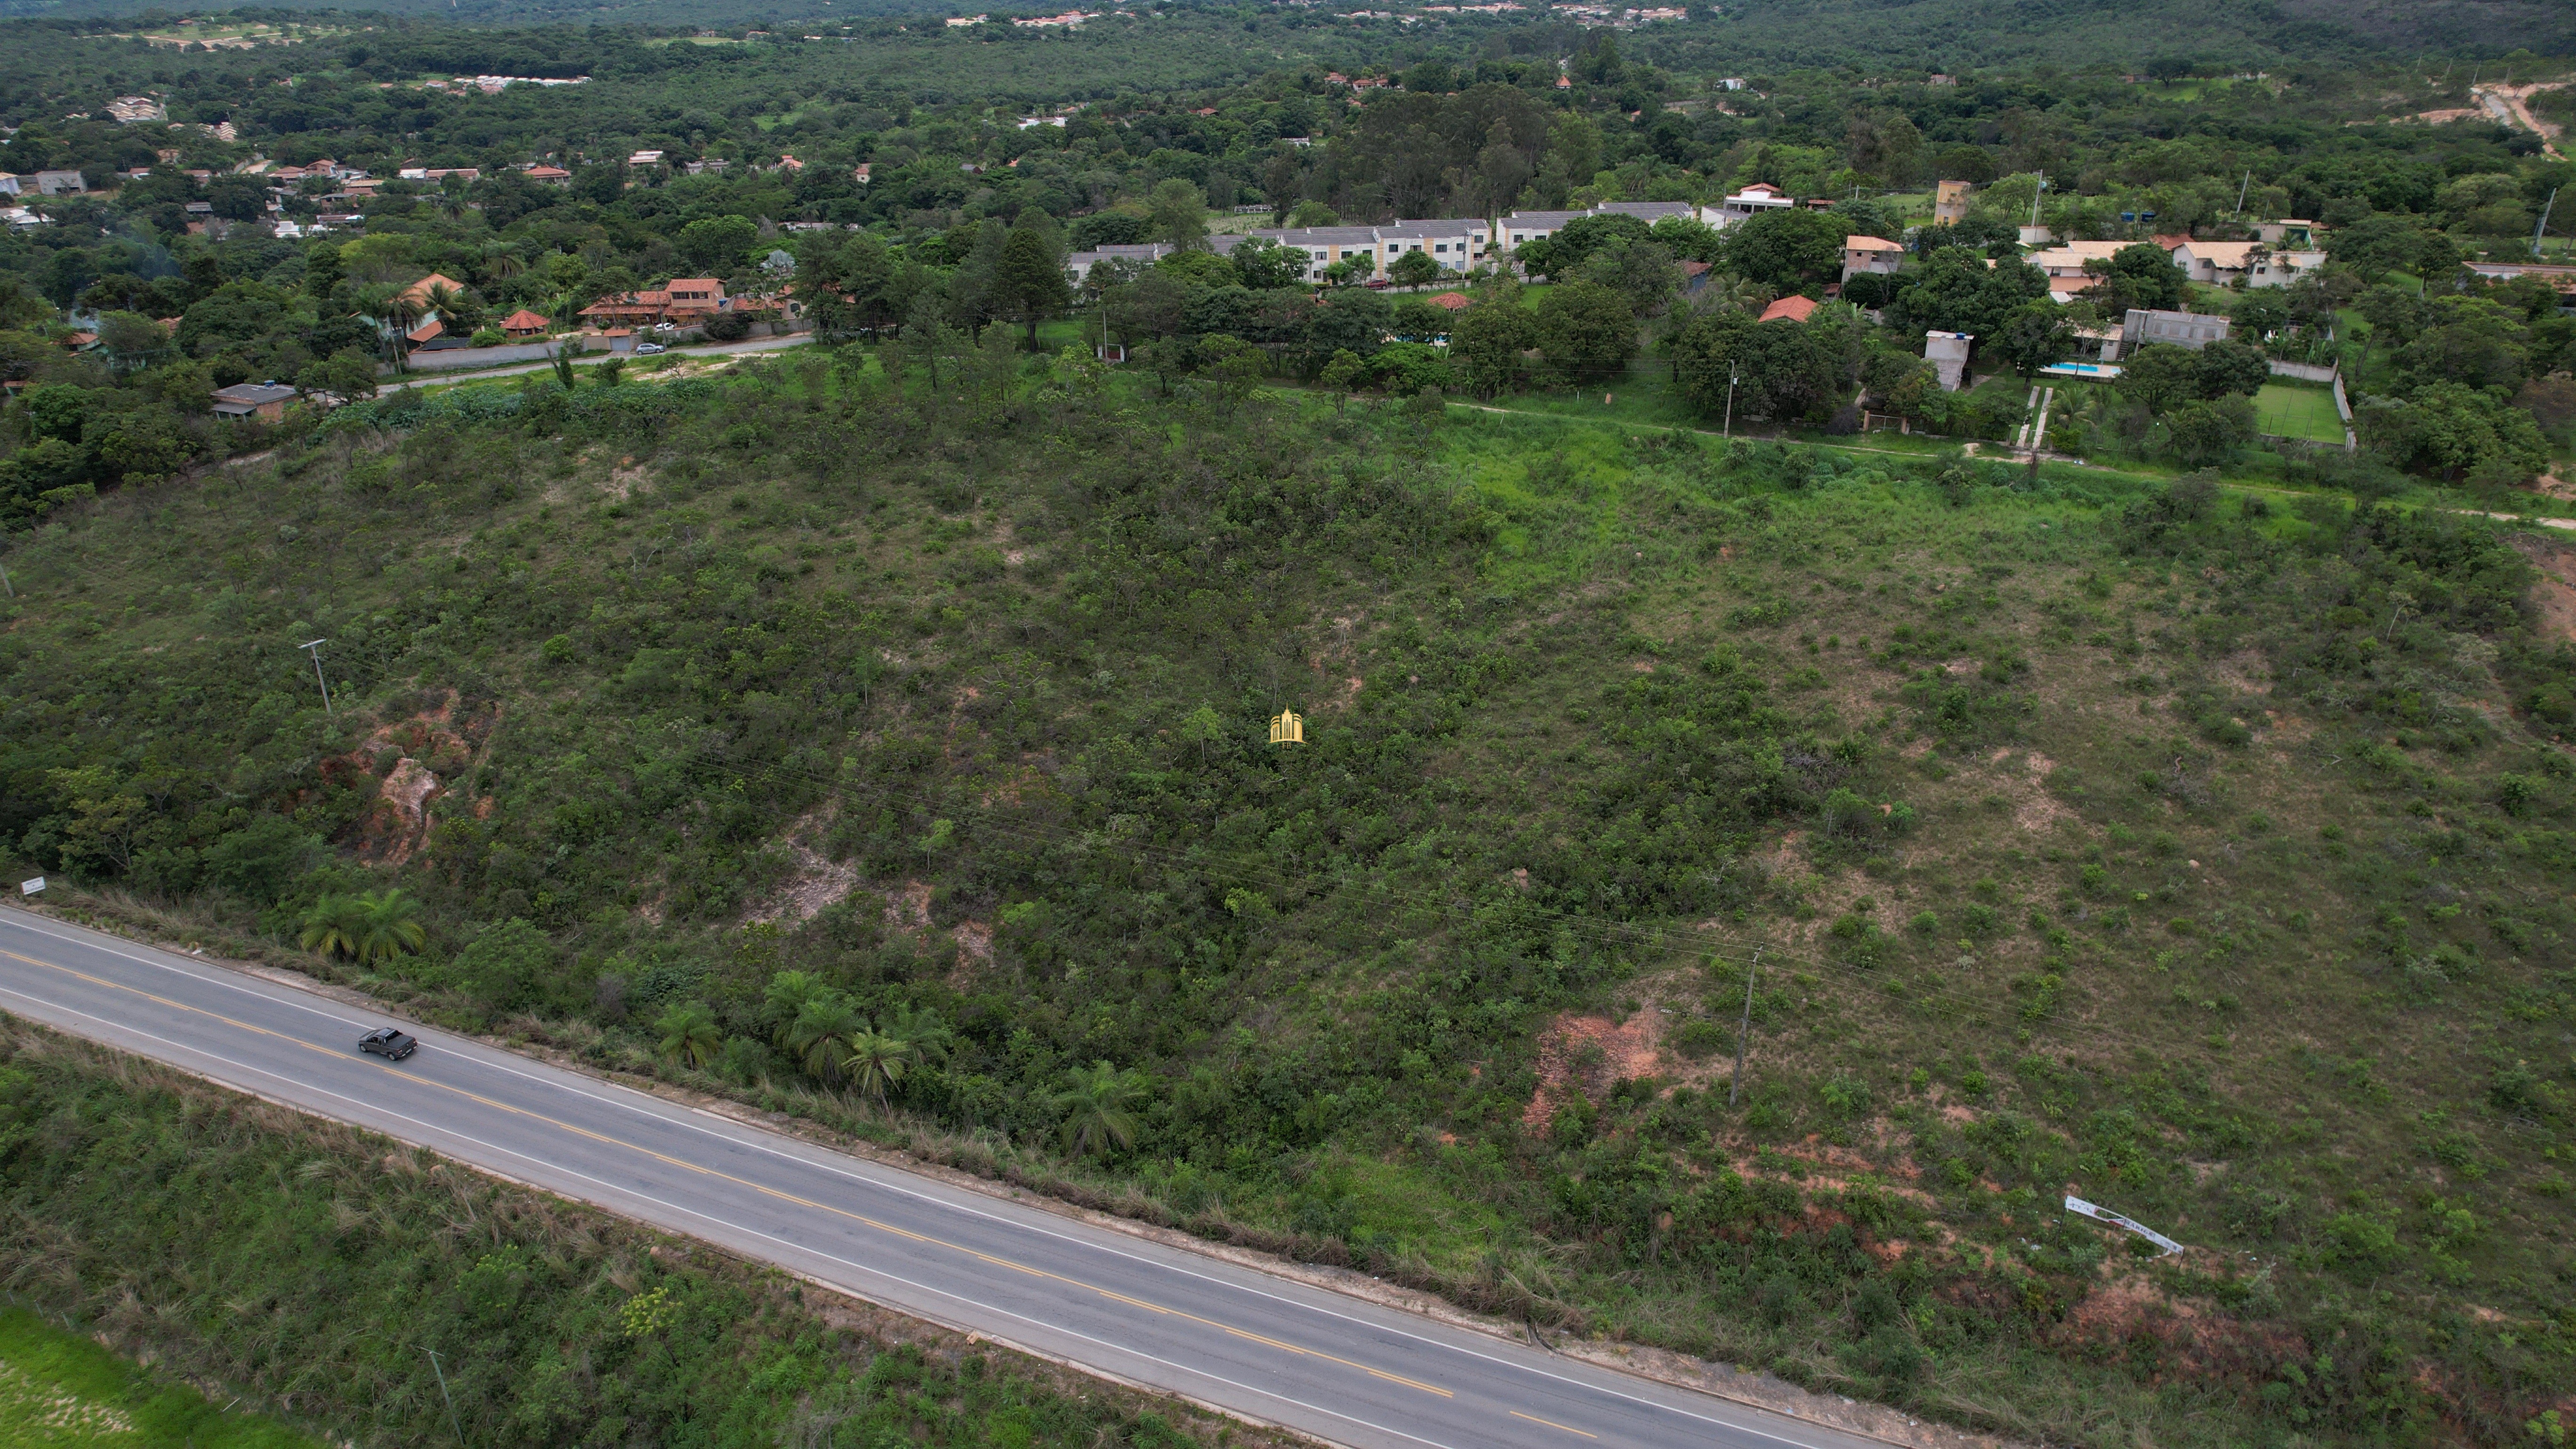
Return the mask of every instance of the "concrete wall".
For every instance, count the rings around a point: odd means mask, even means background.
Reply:
[[[2323,383],[2335,381],[2339,370],[2333,365],[2317,365],[2277,360],[2268,362],[2271,375],[2305,381]]]
[[[531,361],[541,361],[553,354],[554,346],[550,343],[521,343],[482,348],[463,348],[413,353],[408,360],[409,370],[415,372],[471,369]]]

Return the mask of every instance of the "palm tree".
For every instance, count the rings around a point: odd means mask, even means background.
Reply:
[[[319,951],[328,956],[356,956],[365,931],[363,911],[358,899],[343,895],[324,895],[307,910],[302,922],[301,944],[304,949]]]
[[[887,1108],[887,1093],[919,1059],[923,1050],[917,1042],[872,1027],[863,1017],[846,1040],[842,1065],[860,1089],[875,1095],[881,1112]]]
[[[926,1063],[944,1063],[955,1040],[955,1034],[934,1009],[916,1010],[910,1003],[897,1005],[892,1014],[882,1021],[882,1031],[914,1046],[920,1059]]]
[[[524,263],[514,249],[505,244],[488,245],[482,256],[482,269],[485,276],[496,281],[508,280],[524,271]]]
[[[844,995],[827,989],[805,1000],[788,1026],[784,1042],[785,1048],[799,1057],[808,1072],[827,1081],[836,1079],[841,1063],[837,1044],[841,1038],[868,1025]]]
[[[806,1002],[831,990],[812,973],[800,971],[782,971],[774,975],[764,994],[765,1013],[773,1024],[773,1043],[783,1049],[788,1049],[791,1029],[799,1013]]]
[[[363,313],[385,329],[388,356],[399,372],[407,356],[407,334],[422,316],[422,303],[405,290],[389,289],[366,305]]]
[[[690,1001],[677,1004],[666,1010],[654,1025],[661,1038],[659,1048],[662,1054],[694,1067],[703,1068],[714,1059],[722,1045],[722,1033],[710,1009],[702,1002]]]
[[[1072,1069],[1067,1076],[1067,1088],[1053,1095],[1051,1105],[1066,1116],[1060,1129],[1068,1147],[1078,1155],[1087,1155],[1096,1148],[1113,1144],[1122,1149],[1133,1146],[1138,1123],[1130,1107],[1140,1089],[1133,1079],[1102,1060],[1087,1068]]]
[[[365,894],[355,902],[360,933],[353,952],[362,962],[383,962],[420,950],[426,941],[426,930],[417,918],[421,909],[420,903],[395,887]]]

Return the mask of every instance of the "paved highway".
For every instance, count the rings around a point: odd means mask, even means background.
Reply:
[[[393,1064],[356,1052],[358,1035],[393,1019],[225,967],[13,909],[0,911],[0,1010],[174,1066],[776,1265],[863,1299],[1358,1449],[1573,1449],[1586,1443],[1700,1449],[1858,1449],[1876,1441],[1650,1382],[817,1147],[430,1029],[413,1058]]]

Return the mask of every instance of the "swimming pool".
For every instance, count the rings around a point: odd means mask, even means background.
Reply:
[[[2094,380],[2110,380],[2118,378],[2124,370],[2117,365],[2087,362],[2065,362],[2040,369],[2041,376],[2054,376]]]

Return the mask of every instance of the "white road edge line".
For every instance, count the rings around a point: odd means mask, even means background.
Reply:
[[[1255,1285],[1233,1281],[1183,1264],[1162,1262],[1113,1244],[1093,1242],[1038,1222],[1022,1222],[966,1202],[954,1201],[866,1173],[853,1171],[757,1140],[758,1128],[727,1122],[744,1136],[648,1109],[648,1105],[693,1112],[629,1088],[617,1088],[642,1100],[630,1102],[606,1096],[566,1082],[557,1082],[491,1058],[498,1050],[466,1038],[450,1038],[445,1049],[455,1057],[661,1123],[709,1136],[730,1145],[775,1157],[954,1212],[1055,1239],[1063,1243],[1187,1277],[1217,1287],[1319,1315],[1351,1325],[1389,1333],[1428,1348],[1456,1354],[1568,1387],[1762,1438],[1797,1449],[1813,1449],[1807,1441],[1790,1438],[1724,1416],[1704,1413],[1491,1354],[1467,1345],[1444,1342],[1397,1323],[1369,1319],[1320,1304],[1304,1302]],[[290,1005],[347,1026],[364,1027],[285,997],[273,996],[237,981],[225,981],[108,946],[30,927],[35,933],[73,945],[82,945],[181,976],[274,1003]],[[1866,1432],[1819,1424],[1818,1429],[1872,1442],[1884,1442]],[[301,989],[253,975],[246,978],[278,991],[309,995]],[[1789,1417],[1754,1405],[1730,1405],[1748,1414]],[[1681,1394],[1707,1394],[1688,1385],[1666,1385]],[[801,1143],[817,1153],[831,1153],[833,1149]],[[1620,1371],[1599,1365],[1604,1374]]]
[[[991,1313],[1218,1384],[1239,1389],[1364,1428],[1440,1449],[1453,1447],[1165,1359],[995,1306],[762,1232],[628,1188],[447,1128],[437,1127],[390,1109],[378,1107],[318,1086],[116,1023],[0,986],[0,993],[72,1015],[116,1031],[249,1073],[285,1083],[415,1127],[547,1169],[582,1182],[799,1253]],[[343,1121],[341,1125],[369,1130],[363,1124]],[[437,1147],[422,1143],[427,1150],[438,1151]]]

